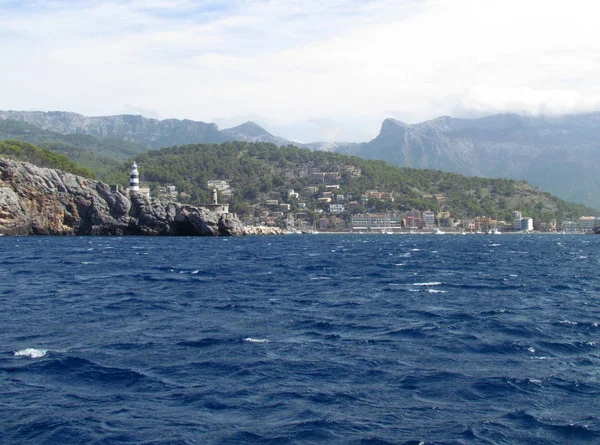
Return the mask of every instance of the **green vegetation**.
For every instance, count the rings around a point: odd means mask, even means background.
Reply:
[[[37,147],[29,143],[17,141],[4,141],[0,143],[0,156],[6,157],[31,163],[40,167],[44,167],[56,169],[71,173],[88,178],[95,178],[94,173],[88,169],[80,166],[64,155],[55,153],[44,148]]]
[[[208,180],[219,179],[228,181],[234,191],[230,206],[232,210],[242,215],[252,214],[259,210],[265,199],[277,199],[291,204],[291,210],[297,210],[297,202],[288,200],[287,193],[290,188],[302,193],[301,200],[307,203],[307,209],[319,209],[318,197],[325,188],[325,184],[316,184],[310,174],[302,176],[290,174],[292,170],[302,168],[319,168],[321,172],[340,171],[339,188],[335,193],[353,196],[358,202],[367,191],[375,190],[394,193],[394,202],[371,199],[354,207],[352,213],[371,211],[423,210],[450,211],[455,218],[471,218],[486,215],[495,219],[510,221],[512,210],[518,210],[538,223],[575,218],[584,215],[596,215],[596,211],[586,206],[565,202],[522,181],[469,177],[440,171],[395,167],[382,161],[367,160],[335,153],[302,149],[292,146],[279,147],[270,143],[227,142],[219,145],[196,144],[151,151],[136,157],[143,181],[154,187],[158,185],[176,185],[179,191],[189,194],[189,202],[195,204],[209,201]],[[130,160],[102,177],[109,182],[127,184]],[[361,177],[353,177],[343,169],[346,164],[362,169]],[[307,186],[318,186],[318,191],[306,195]]]
[[[511,221],[513,210],[521,211],[524,216],[535,218],[536,224],[574,219],[583,215],[597,215],[596,211],[588,207],[563,201],[522,181],[470,177],[438,171],[396,167],[382,161],[368,160],[336,153],[303,149],[292,146],[278,147],[271,143],[228,142],[221,144],[199,144],[168,148],[141,153],[134,150],[143,181],[153,189],[166,185],[175,185],[184,195],[180,200],[194,204],[209,202],[210,196],[207,181],[217,179],[227,181],[234,192],[229,202],[231,210],[243,216],[254,216],[264,210],[267,198],[290,204],[290,210],[308,213],[313,220],[319,210],[328,211],[328,205],[318,201],[328,184],[336,183],[335,195],[344,195],[345,210],[340,216],[348,220],[350,213],[417,210],[448,211],[454,218],[463,219],[486,216],[499,220]],[[81,146],[98,147],[111,145],[111,140],[101,140],[85,135],[59,135],[61,140],[44,140],[48,132],[22,122],[0,120],[0,134],[19,133],[32,139],[42,139],[45,149],[25,142],[10,141],[0,142],[0,155],[30,162],[39,166],[55,168],[88,177],[97,177],[106,183],[127,185],[131,160],[119,161],[94,154]],[[339,173],[335,180],[315,181],[314,171]],[[393,195],[393,199],[363,198],[373,190]],[[346,166],[352,166],[361,171],[360,175],[352,176]],[[290,188],[301,194],[299,198],[287,198]],[[122,146],[120,141],[113,146],[112,156]],[[300,203],[307,205],[301,209]]]
[[[123,160],[130,158],[147,151],[137,144],[114,138],[103,139],[84,134],[69,134],[65,135],[44,129],[22,121],[0,119],[0,140],[17,140],[33,144],[67,156],[77,163],[95,172],[100,177],[116,166]]]

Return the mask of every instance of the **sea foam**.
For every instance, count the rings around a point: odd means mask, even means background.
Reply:
[[[14,356],[18,356],[34,358],[40,358],[46,355],[47,351],[46,349],[27,348],[25,349],[14,352]]]
[[[244,341],[252,343],[267,343],[270,341],[266,339],[256,339],[248,337],[249,338],[245,338]]]

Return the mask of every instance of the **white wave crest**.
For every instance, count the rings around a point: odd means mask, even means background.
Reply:
[[[34,358],[40,358],[44,356],[45,356],[48,351],[45,349],[28,348],[14,352],[14,356],[18,356]]]
[[[245,338],[244,341],[252,343],[267,343],[270,341],[266,339],[256,339],[248,337],[249,338]]]
[[[435,286],[443,284],[440,282],[425,282],[423,283],[414,283],[411,285],[416,286]]]

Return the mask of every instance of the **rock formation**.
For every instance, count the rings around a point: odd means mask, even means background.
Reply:
[[[206,209],[172,202],[164,203],[150,199],[140,194],[129,196],[119,191],[113,192],[109,186],[103,183],[55,170],[37,167],[31,164],[0,158],[0,234],[13,235],[39,234],[46,235],[185,235],[218,236],[243,235],[244,229],[239,220],[232,214],[217,214]]]
[[[283,229],[277,227],[257,226],[245,226],[243,230],[243,235],[282,235],[286,233]]]

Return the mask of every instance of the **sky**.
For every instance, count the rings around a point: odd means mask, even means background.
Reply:
[[[188,119],[217,123],[223,129],[253,120],[275,135],[298,141],[368,141],[376,136],[383,120],[389,117],[413,124],[445,115],[471,118],[502,112],[533,114],[559,114],[600,110],[600,2],[589,0],[183,0],[112,1],[96,0],[0,0],[0,110],[72,111],[86,115],[142,114],[146,117]]]

